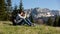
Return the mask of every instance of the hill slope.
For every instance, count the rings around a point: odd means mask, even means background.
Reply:
[[[28,26],[15,26],[11,25],[11,22],[2,21],[4,22],[0,21],[0,34],[60,34],[60,27],[54,27],[43,25],[37,25],[33,27],[31,26],[32,27]]]

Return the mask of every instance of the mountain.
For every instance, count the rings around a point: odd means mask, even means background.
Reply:
[[[58,10],[51,10],[47,8],[42,8],[44,9],[39,8],[36,8],[32,9],[28,9],[24,10],[26,13],[30,15],[31,13],[33,16],[33,18],[45,17],[48,17],[58,15],[59,16],[60,15],[60,11]]]

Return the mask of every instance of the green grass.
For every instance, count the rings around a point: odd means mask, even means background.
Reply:
[[[60,27],[55,27],[43,25],[37,25],[33,27],[34,26],[29,27],[31,26],[18,26],[20,25],[16,26],[11,25],[12,23],[8,21],[7,22],[5,21],[1,22],[3,21],[0,21],[0,34],[60,34]]]

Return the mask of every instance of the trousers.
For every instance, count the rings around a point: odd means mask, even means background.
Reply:
[[[18,25],[25,24],[29,25],[30,27],[32,24],[32,23],[29,19],[25,18],[27,19],[21,19],[17,22],[19,22]]]

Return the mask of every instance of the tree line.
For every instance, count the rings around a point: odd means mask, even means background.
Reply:
[[[60,26],[60,16],[55,16],[55,18],[53,20],[50,16],[46,24],[47,25],[52,26],[56,26],[54,27],[59,26]]]

